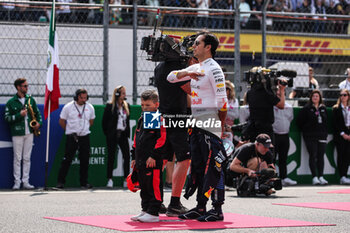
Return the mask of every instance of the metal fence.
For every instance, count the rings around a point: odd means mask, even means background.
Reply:
[[[60,58],[60,83],[63,96],[69,97],[77,87],[88,87],[90,95],[101,103],[109,83],[104,81],[104,70],[108,69],[108,60],[103,59],[104,49],[114,42],[103,40],[107,32],[103,30],[104,12],[108,19],[105,28],[128,28],[134,31],[134,41],[125,41],[134,44],[134,53],[133,78],[135,87],[133,91],[134,101],[144,89],[152,88],[149,81],[156,64],[146,60],[146,53],[139,50],[142,37],[152,34],[157,10],[160,9],[160,18],[158,27],[164,34],[188,35],[205,28],[215,33],[220,41],[216,59],[226,70],[227,78],[235,82],[238,96],[242,97],[247,85],[240,82],[243,72],[255,66],[264,64],[270,66],[279,62],[300,64],[304,63],[314,68],[315,77],[323,89],[338,83],[345,78],[344,71],[350,64],[349,24],[350,16],[334,14],[318,14],[291,12],[287,13],[268,11],[264,14],[255,6],[254,11],[235,12],[234,6],[222,1],[211,1],[222,3],[208,9],[195,7],[184,1],[146,1],[147,3],[156,2],[160,5],[148,5],[142,1],[135,1],[133,5],[118,5],[118,1],[113,1],[109,4],[77,4],[57,3],[57,30],[59,34]],[[41,2],[1,1],[0,10],[0,96],[7,97],[13,95],[13,80],[21,76],[30,77],[31,93],[35,96],[42,96],[46,77],[46,57],[50,3]],[[109,7],[105,12],[104,7]]]

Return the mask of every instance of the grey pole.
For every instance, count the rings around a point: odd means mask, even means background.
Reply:
[[[134,0],[133,3],[133,103],[134,105],[137,104],[137,69],[136,71],[137,67],[137,1]]]
[[[234,55],[235,53],[234,64],[234,81],[236,89],[237,97],[239,100],[240,98],[240,93],[242,89],[241,86],[241,80],[240,76],[241,72],[241,67],[240,48],[240,14],[239,10],[240,0],[235,0],[235,13],[234,17],[235,25],[234,30],[235,36],[234,34],[235,40],[235,50]]]
[[[108,39],[109,16],[109,1],[107,0],[104,1],[103,18],[103,104],[107,104],[106,103],[108,100],[108,68],[109,70],[108,61],[108,48],[109,44]]]
[[[262,10],[262,43],[262,55],[261,53],[262,65],[264,67],[266,67],[266,15],[267,7],[270,1],[271,0],[268,0],[264,2]]]

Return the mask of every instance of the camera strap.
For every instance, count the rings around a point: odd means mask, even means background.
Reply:
[[[180,49],[179,44],[175,43],[170,37],[166,36],[165,36],[164,40],[171,46],[171,48],[181,56],[183,56],[183,54]]]

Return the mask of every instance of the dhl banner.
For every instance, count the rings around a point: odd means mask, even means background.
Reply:
[[[329,55],[350,56],[350,40],[345,38],[316,37],[289,36],[275,35],[267,35],[266,42],[267,40],[267,53],[292,54],[306,54]],[[242,53],[250,53],[254,52],[258,53],[262,52],[262,34],[241,34],[240,39],[240,48]],[[234,34],[228,33],[213,33],[218,37],[220,44],[218,48],[218,52],[234,52]],[[190,31],[163,31],[163,34],[182,36],[187,36],[194,33]]]

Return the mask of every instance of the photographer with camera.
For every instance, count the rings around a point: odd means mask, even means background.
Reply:
[[[244,130],[247,137],[250,141],[254,141],[257,135],[264,133],[269,135],[273,140],[273,130],[272,125],[274,122],[274,112],[273,107],[275,106],[279,108],[279,109],[283,109],[285,104],[285,89],[288,83],[285,79],[277,79],[278,74],[266,69],[259,67],[255,67],[249,71],[249,76],[250,74],[249,80],[251,84],[251,89],[247,93],[247,102],[249,106],[250,115],[250,119],[245,130]],[[276,85],[276,81],[281,94],[280,99],[272,90],[272,85]]]
[[[280,180],[275,178],[274,178],[276,174],[275,169],[273,162],[273,154],[269,149],[272,144],[271,138],[266,134],[259,134],[256,138],[255,142],[248,143],[243,145],[236,150],[233,155],[234,159],[230,165],[230,170],[239,174],[242,174],[237,185],[237,190],[238,194],[246,192],[247,196],[255,195],[257,193],[261,193],[266,195],[270,195],[275,192],[272,188],[279,190],[281,189]],[[259,187],[254,186],[256,181],[259,181]],[[259,171],[261,175],[259,179],[257,174]]]

